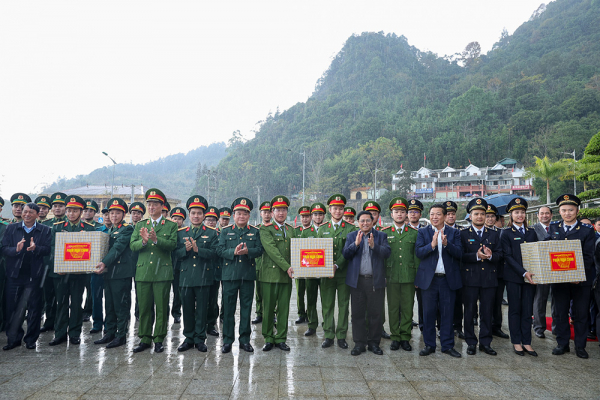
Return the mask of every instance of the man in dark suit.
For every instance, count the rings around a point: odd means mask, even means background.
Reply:
[[[538,338],[545,338],[546,322],[546,315],[547,303],[550,292],[551,284],[538,284],[536,287],[533,309],[534,316],[533,323],[535,334]],[[546,240],[550,232],[550,225],[552,218],[552,211],[547,205],[539,208],[537,215],[538,223],[534,224],[532,227],[537,235],[538,241]],[[551,306],[552,314],[554,314],[554,296],[551,299]],[[555,320],[553,316],[552,325],[552,332],[554,332]]]
[[[350,287],[351,301],[351,311],[353,338],[355,342],[355,346],[351,353],[355,357],[366,350],[365,345],[375,354],[382,355],[383,353],[379,346],[382,332],[382,314],[384,307],[386,280],[386,271],[385,260],[391,255],[391,249],[388,243],[386,234],[373,228],[375,220],[369,211],[361,211],[358,215],[358,221],[360,230],[349,233],[342,253],[344,258],[350,261],[347,267],[346,284]],[[366,320],[368,314],[368,323]]]
[[[23,209],[22,214],[22,221],[8,226],[2,241],[2,253],[5,257],[7,278],[6,287],[6,295],[8,315],[7,333],[8,343],[2,350],[10,350],[21,345],[21,340],[25,340],[27,349],[35,349],[40,332],[41,315],[43,300],[42,279],[44,272],[43,256],[50,254],[51,239],[50,228],[36,222],[39,214],[39,206],[34,203],[27,203]],[[27,309],[27,333],[25,336],[22,324]]]
[[[424,327],[423,332],[425,347],[420,353],[421,356],[426,356],[435,352],[436,346],[435,327],[438,308],[441,314],[440,335],[440,340],[443,352],[454,357],[462,357],[454,348],[453,319],[456,291],[462,287],[459,264],[462,256],[461,240],[459,231],[444,224],[446,210],[442,204],[434,204],[430,209],[430,226],[419,229],[415,248],[417,256],[421,259],[415,282],[415,286],[421,289],[424,315]]]

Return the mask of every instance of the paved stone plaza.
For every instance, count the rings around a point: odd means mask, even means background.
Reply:
[[[182,340],[181,325],[171,325],[163,354],[155,354],[150,350],[134,355],[131,350],[138,341],[133,325],[126,346],[109,350],[93,344],[101,335],[88,335],[91,323],[84,323],[84,333],[80,346],[63,344],[55,347],[48,346],[52,333],[41,334],[37,350],[18,349],[0,352],[0,399],[195,399],[276,399],[280,398],[325,399],[357,398],[372,399],[426,398],[490,398],[545,399],[600,398],[600,349],[597,343],[588,342],[589,360],[580,360],[572,353],[561,356],[550,355],[555,342],[551,334],[545,339],[534,338],[533,347],[541,355],[536,358],[529,356],[520,357],[513,353],[509,340],[495,338],[492,345],[499,355],[495,357],[478,352],[476,356],[467,356],[465,341],[457,340],[456,349],[464,356],[458,360],[439,352],[427,357],[419,357],[418,352],[423,346],[419,329],[413,329],[412,352],[389,350],[390,340],[382,340],[383,357],[368,353],[355,357],[336,346],[322,350],[323,331],[319,328],[316,336],[308,338],[303,335],[307,328],[306,324],[295,326],[296,311],[294,290],[290,317],[288,341],[292,352],[286,353],[276,348],[266,353],[261,350],[264,343],[260,326],[254,326],[251,342],[255,349],[254,355],[239,350],[236,343],[231,354],[220,353],[221,339],[208,337],[209,353],[202,353],[194,349],[178,354],[176,349]],[[507,307],[503,307],[504,315],[504,330],[508,332],[506,321]],[[351,349],[353,345],[350,329],[348,341]]]

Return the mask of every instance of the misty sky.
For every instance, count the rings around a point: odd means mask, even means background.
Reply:
[[[74,2],[54,1],[0,2],[0,130],[2,134],[2,168],[0,174],[0,195],[7,201],[15,191],[36,192],[60,176],[72,177],[112,163],[101,152],[106,152],[118,162],[142,163],[218,141],[226,141],[234,130],[240,130],[246,138],[251,138],[258,122],[279,107],[282,111],[310,97],[317,81],[350,35],[366,31],[392,33],[406,36],[411,45],[443,55],[461,52],[470,41],[478,41],[486,53],[497,40],[505,27],[511,35],[541,4],[541,0],[478,0],[310,1],[294,2],[272,1],[236,1],[206,2],[196,0],[171,2],[135,1]]]

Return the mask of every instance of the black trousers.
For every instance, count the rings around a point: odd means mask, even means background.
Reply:
[[[557,344],[561,346],[568,346],[570,340],[569,307],[571,304],[572,310],[571,318],[573,322],[575,336],[574,341],[576,347],[582,348],[586,347],[589,322],[589,312],[591,287],[580,284],[562,283],[557,284],[552,284],[551,290],[555,301],[555,316],[556,321],[555,332],[557,340]]]
[[[498,286],[496,287],[493,304],[492,313],[492,331],[501,330],[503,317],[502,316],[502,302],[504,294],[505,286],[505,282],[502,278],[498,278]]]
[[[350,288],[351,302],[351,315],[353,339],[356,346],[379,346],[381,338],[382,328],[382,324],[385,296],[385,288],[378,289],[374,289],[373,284],[373,278],[358,277],[357,288]],[[368,325],[368,334],[367,331],[367,323]]]
[[[462,331],[463,323],[463,301],[462,288],[457,290],[456,291],[456,297],[454,305],[453,330],[457,331]],[[474,318],[477,314],[473,315]],[[438,325],[439,327],[439,322]]]
[[[479,343],[483,345],[490,346],[492,339],[492,313],[496,291],[496,287],[485,288],[466,286],[462,288],[462,296],[464,307],[464,329],[465,339],[468,345],[476,345],[478,342],[476,334],[475,336],[474,318],[476,318],[478,309],[478,299],[479,301],[479,314],[480,318],[479,333]]]
[[[531,331],[532,327],[533,301],[536,289],[535,286],[527,283],[516,283],[507,281],[506,284],[509,307],[508,315],[509,321],[509,328],[511,343],[514,344],[531,345],[531,340],[532,336]]]
[[[29,278],[7,278],[6,285],[6,300],[7,312],[6,331],[9,345],[16,344],[20,344],[23,339],[28,344],[32,344],[36,342],[40,335],[41,315],[43,304],[43,290],[41,286],[41,279],[32,280]],[[27,310],[27,332],[25,335],[22,325]]]

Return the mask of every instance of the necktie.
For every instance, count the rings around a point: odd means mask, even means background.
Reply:
[[[285,225],[281,225],[281,229],[283,233],[284,238],[286,238]]]
[[[153,228],[156,226],[157,222],[153,220],[152,225]]]
[[[519,230],[522,235],[526,234],[525,233],[525,231],[523,227],[520,227]]]
[[[566,229],[566,233],[569,233],[570,229],[571,231],[571,226],[566,225],[565,227]]]
[[[336,224],[334,224],[334,232],[338,230],[337,229],[338,225]]]
[[[545,229],[548,234],[549,232],[549,227],[546,227]]]
[[[482,231],[480,230],[478,230],[477,233],[480,239],[482,238]]]

